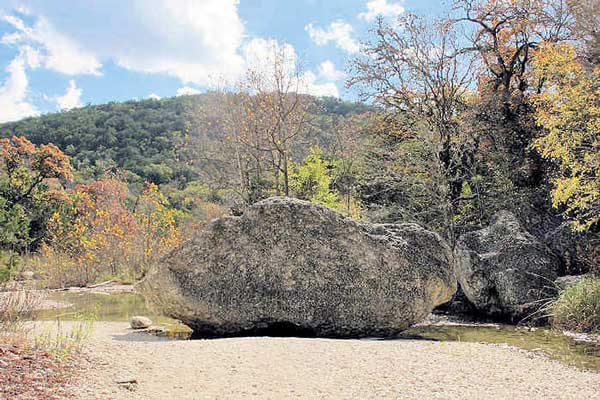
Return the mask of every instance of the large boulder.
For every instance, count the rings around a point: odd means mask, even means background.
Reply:
[[[300,200],[277,197],[262,201],[250,207],[240,216],[230,216],[212,221],[207,227],[164,258],[160,264],[152,267],[140,289],[152,307],[189,325],[199,337],[263,334],[298,334],[329,337],[391,336],[423,320],[435,306],[447,302],[456,290],[456,279],[453,271],[451,250],[438,235],[413,224],[393,225],[373,225],[357,222],[327,208]]]
[[[457,242],[455,250],[456,272],[461,287],[469,301],[481,312],[491,316],[502,316],[516,319],[525,317],[536,311],[546,298],[553,294],[553,282],[557,278],[560,265],[559,259],[542,243],[524,229],[517,218],[511,212],[501,211],[493,217],[491,223],[487,228],[462,235]]]

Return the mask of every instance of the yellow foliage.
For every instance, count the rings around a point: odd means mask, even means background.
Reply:
[[[126,184],[116,179],[104,179],[87,185],[79,185],[71,194],[73,207],[61,213],[56,212],[50,219],[49,225],[53,236],[52,251],[66,257],[69,261],[71,273],[78,278],[71,284],[84,284],[102,277],[125,275],[141,276],[150,264],[181,242],[181,234],[177,224],[177,211],[171,208],[165,198],[156,185],[148,183],[135,203],[133,211],[126,206],[132,199]]]
[[[559,174],[554,180],[554,188],[552,198],[554,206],[563,209],[566,216],[572,220],[575,230],[583,231],[600,222],[600,68],[589,69],[579,60],[574,47],[566,44],[556,45],[547,44],[536,52],[534,75],[548,83],[546,89],[534,98],[537,122],[547,130],[546,135],[536,140],[534,146],[543,157],[555,160],[559,169]]]

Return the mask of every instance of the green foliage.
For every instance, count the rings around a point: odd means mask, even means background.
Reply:
[[[107,172],[119,169],[131,171],[139,183],[145,180],[157,183],[162,183],[180,176],[187,176],[189,167],[180,157],[178,151],[188,132],[190,116],[202,103],[201,99],[188,96],[178,98],[161,100],[133,101],[78,108],[70,111],[29,118],[0,126],[0,136],[24,135],[35,144],[52,142],[63,150],[71,157],[73,165],[83,178],[87,180],[101,177]]]
[[[0,139],[0,227],[0,249],[7,249],[20,252],[33,249],[47,238],[47,223],[50,216],[60,207],[63,202],[60,195],[60,189],[50,190],[47,182],[52,181],[57,186],[57,180],[68,181],[72,178],[71,169],[68,158],[57,148],[52,144],[36,146],[23,137],[14,137],[10,139]]]
[[[8,281],[15,276],[18,267],[20,263],[20,258],[15,253],[9,252],[5,252],[0,250],[0,284]]]
[[[552,321],[553,325],[562,329],[584,332],[595,333],[600,333],[600,278],[596,277],[587,277],[578,283],[567,288],[559,294],[559,298],[555,301],[551,307]]]
[[[338,194],[331,189],[332,175],[333,165],[324,160],[324,153],[319,147],[313,147],[309,154],[304,160],[302,164],[297,167],[292,177],[291,186],[295,194],[298,198],[308,200],[317,204],[320,204],[330,208],[337,208],[339,204]]]
[[[4,248],[21,249],[26,248],[32,243],[32,238],[30,235],[31,217],[21,205],[16,205],[12,207],[8,207],[8,203],[6,198],[0,195],[0,226],[2,226],[2,230],[0,230],[0,248]]]
[[[219,159],[227,151],[224,147],[225,130],[217,121],[227,105],[216,92],[198,95],[177,97],[158,100],[131,101],[83,107],[64,112],[35,117],[0,125],[0,137],[9,137],[13,135],[23,135],[36,144],[52,142],[70,157],[80,181],[88,181],[101,178],[107,172],[126,171],[130,182],[141,184],[145,181],[161,184],[177,181],[185,183],[200,179],[208,183],[208,173],[214,179],[213,188],[222,183],[222,175],[232,169],[231,159]],[[344,102],[333,98],[317,99],[317,105],[311,112],[316,116],[341,116],[368,111],[369,107],[359,103]],[[327,143],[328,127],[324,125],[315,130],[315,135],[309,139],[315,144]],[[306,151],[293,150],[292,158],[299,160],[306,155]],[[265,182],[256,182],[257,189],[264,190]]]

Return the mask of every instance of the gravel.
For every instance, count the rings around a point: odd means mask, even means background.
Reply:
[[[178,399],[335,399],[378,398],[413,399],[600,399],[600,374],[578,370],[541,356],[506,346],[471,343],[406,340],[336,340],[293,338],[245,338],[187,341],[175,341],[132,332],[125,323],[100,323],[96,324],[89,346],[92,362],[85,371],[76,393],[76,399]]]

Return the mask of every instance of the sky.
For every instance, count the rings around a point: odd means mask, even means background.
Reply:
[[[0,0],[0,122],[17,120],[25,117],[66,110],[86,105],[134,99],[159,98],[199,93],[239,79],[247,68],[265,63],[274,49],[282,49],[292,62],[302,66],[301,91],[319,96],[333,96],[352,100],[356,96],[344,87],[348,64],[360,52],[360,43],[368,38],[368,31],[378,16],[392,20],[406,12],[434,15],[448,9],[444,0]]]

